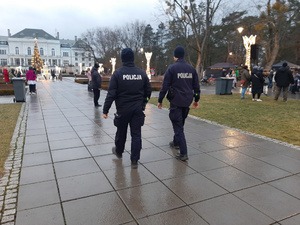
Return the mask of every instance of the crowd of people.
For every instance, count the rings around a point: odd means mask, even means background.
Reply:
[[[256,101],[261,102],[261,94],[268,95],[269,88],[271,88],[275,95],[274,97],[274,101],[278,101],[279,96],[283,91],[283,101],[287,103],[287,94],[290,89],[292,94],[296,94],[296,92],[299,92],[300,82],[300,74],[295,70],[291,71],[288,65],[285,61],[280,68],[276,71],[271,70],[269,71],[263,68],[259,68],[258,66],[254,66],[250,72],[247,66],[243,66],[241,70],[240,75],[241,80],[240,82],[242,86],[241,99],[245,99],[245,94],[248,89],[252,94],[252,101]]]

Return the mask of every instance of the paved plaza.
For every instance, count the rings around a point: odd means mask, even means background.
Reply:
[[[192,117],[186,119],[185,132],[188,145],[189,160],[185,162],[175,159],[174,155],[177,151],[168,146],[173,134],[167,110],[159,110],[156,106],[148,104],[145,111],[146,119],[142,131],[143,148],[141,152],[141,157],[137,170],[130,167],[130,135],[128,134],[125,153],[122,160],[111,153],[116,129],[113,124],[114,105],[109,113],[109,119],[102,119],[102,108],[94,108],[92,94],[87,91],[87,86],[75,83],[72,78],[61,81],[48,81],[38,82],[38,95],[27,95],[27,100],[22,109],[19,136],[24,138],[16,138],[18,152],[14,156],[20,167],[20,182],[5,190],[13,190],[19,185],[18,191],[10,191],[14,198],[2,197],[1,225],[116,225],[121,224],[132,225],[136,224],[157,225],[165,224],[172,225],[268,225],[300,225],[300,149],[257,135],[253,135]],[[11,177],[16,183],[18,172],[11,170]],[[106,91],[101,91],[100,104],[104,103]],[[12,184],[8,177],[7,185]],[[16,206],[10,208],[6,205]]]

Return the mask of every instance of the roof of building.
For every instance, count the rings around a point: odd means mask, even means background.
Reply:
[[[57,39],[48,33],[41,29],[36,29],[26,28],[21,31],[11,36],[13,38],[33,38],[42,39],[53,40],[57,40]]]
[[[282,61],[276,64],[273,64],[272,68],[274,69],[278,69],[278,68],[282,67],[282,66],[284,62],[288,64],[288,66],[292,69],[300,69],[300,65],[297,65],[292,63],[285,60],[283,61]]]
[[[64,40],[66,39],[60,39],[60,44],[62,48],[70,48],[74,45],[75,41],[73,40],[68,40],[70,39]]]

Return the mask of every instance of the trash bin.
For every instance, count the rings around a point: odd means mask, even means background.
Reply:
[[[25,79],[24,79],[21,77],[17,77],[12,79],[14,88],[15,99],[13,100],[16,102],[24,102],[26,101],[25,96],[26,96],[25,93]]]
[[[230,95],[232,94],[231,89],[232,91],[233,80],[235,79],[231,78],[222,77],[220,78],[216,78],[216,95]]]

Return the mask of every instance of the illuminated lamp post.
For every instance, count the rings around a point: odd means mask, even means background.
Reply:
[[[116,58],[111,58],[110,63],[111,61],[112,67],[112,73],[110,74],[113,74],[115,70],[116,60]]]
[[[147,61],[147,66],[146,73],[150,81],[151,77],[150,66],[150,61],[152,54],[152,52],[145,52],[145,54]]]
[[[249,67],[247,68],[250,68],[250,63],[251,49],[251,45],[254,45],[256,41],[256,35],[251,35],[250,37],[246,36],[243,36],[243,43],[246,50],[246,58],[245,65]],[[238,30],[239,34],[240,32],[241,34],[244,29],[243,27],[239,27]]]

